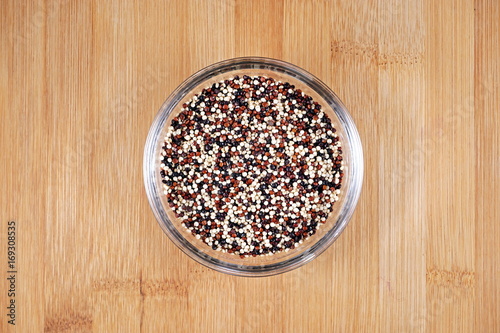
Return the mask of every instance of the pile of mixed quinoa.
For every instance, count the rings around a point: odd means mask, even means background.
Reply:
[[[343,174],[342,151],[341,144],[329,117],[321,110],[321,105],[292,85],[262,76],[238,76],[219,82],[203,90],[182,106],[182,111],[170,122],[161,152],[161,175],[165,194],[171,208],[186,229],[212,249],[239,255],[243,257],[270,254],[295,248],[318,229],[326,220],[339,196]]]

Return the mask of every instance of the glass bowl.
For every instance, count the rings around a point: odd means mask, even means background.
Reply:
[[[346,108],[335,94],[315,76],[296,66],[279,60],[255,57],[245,57],[226,60],[209,66],[195,73],[181,84],[167,99],[161,107],[150,129],[145,146],[143,170],[145,186],[150,205],[160,226],[167,235],[183,252],[196,261],[208,267],[224,273],[242,276],[266,276],[282,273],[299,267],[309,262],[326,250],[337,238],[345,228],[353,213],[361,191],[363,176],[363,159],[362,146],[356,127]],[[281,252],[270,255],[262,255],[242,258],[237,255],[214,250],[200,240],[195,238],[179,221],[169,206],[163,193],[160,172],[160,157],[166,131],[172,119],[180,112],[183,103],[214,83],[224,79],[232,78],[237,75],[260,76],[270,77],[283,82],[289,82],[321,104],[323,110],[330,118],[341,141],[343,158],[344,173],[339,199],[333,206],[333,210],[329,215],[327,221],[319,227],[315,234],[305,239],[302,244],[287,252]]]

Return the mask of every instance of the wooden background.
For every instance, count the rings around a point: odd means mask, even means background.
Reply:
[[[2,176],[0,192],[1,247],[0,254],[0,332],[42,332],[404,332],[500,332],[500,138],[500,25],[500,6],[498,0],[454,1],[413,0],[409,1],[230,1],[85,1],[55,0],[38,2],[7,0],[0,3],[0,172]],[[337,242],[315,261],[299,269],[279,276],[252,279],[227,276],[202,267],[180,252],[161,231],[149,207],[142,181],[143,146],[153,117],[170,92],[185,78],[204,66],[227,58],[250,55],[266,56],[289,61],[315,74],[332,88],[348,107],[359,129],[365,152],[366,171],[363,190],[355,216]],[[7,221],[17,221],[17,313],[15,328],[7,324]]]

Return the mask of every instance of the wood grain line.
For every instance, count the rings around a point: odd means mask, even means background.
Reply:
[[[421,52],[401,52],[381,53],[378,48],[378,44],[371,43],[359,42],[351,40],[333,40],[330,44],[331,53],[339,53],[350,56],[364,56],[376,62],[377,66],[401,65],[405,65],[409,66],[413,65],[422,64],[424,56]]]
[[[54,317],[46,319],[44,329],[45,332],[60,332],[80,330],[89,331],[92,329],[92,318],[90,315],[74,313],[69,315],[65,314],[64,316],[58,317]]]
[[[386,53],[378,55],[377,63],[379,66],[398,65],[405,65],[409,66],[413,65],[422,64],[423,62],[423,53],[408,52],[410,53],[401,53]]]
[[[368,43],[358,42],[350,40],[332,40],[331,43],[331,51],[335,53],[342,53],[348,55],[356,55],[354,56],[360,55],[365,56],[369,58],[376,59],[378,55],[378,46],[373,43]]]
[[[94,292],[111,293],[123,293],[140,294],[141,285],[139,280],[97,280],[92,282],[92,288]]]
[[[447,270],[433,269],[429,269],[426,274],[426,281],[428,285],[447,286],[451,286],[455,287],[460,288],[470,289],[475,287],[475,273],[471,271],[462,270],[464,271],[457,270],[451,271]]]
[[[135,294],[143,296],[165,296],[169,295],[186,296],[188,293],[188,285],[183,283],[178,282],[172,279],[164,280],[148,280],[144,281],[136,280],[120,280],[105,279],[101,280],[97,280],[92,283],[93,292],[115,294],[115,293],[124,294]]]
[[[188,286],[184,283],[172,279],[168,279],[168,280],[144,281],[141,286],[141,293],[145,296],[165,296],[172,295],[182,297],[186,297],[188,294]]]

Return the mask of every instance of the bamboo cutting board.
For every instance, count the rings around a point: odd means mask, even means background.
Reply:
[[[457,1],[303,1],[87,1],[53,0],[35,2],[7,0],[0,3],[0,125],[1,172],[0,332],[443,332],[500,332],[500,211],[499,207],[500,185],[500,84],[500,4],[496,0]],[[363,191],[355,215],[341,237],[322,256],[299,269],[278,276],[252,279],[223,275],[199,265],[178,250],[161,231],[149,207],[142,182],[142,154],[147,131],[159,107],[174,88],[199,68],[224,59],[254,55],[287,60],[313,73],[333,89],[348,107],[359,129],[364,148],[366,168]],[[11,282],[8,263],[9,221],[15,221],[15,279]],[[15,326],[8,324],[11,299],[15,301]],[[8,296],[13,281],[15,296]]]

